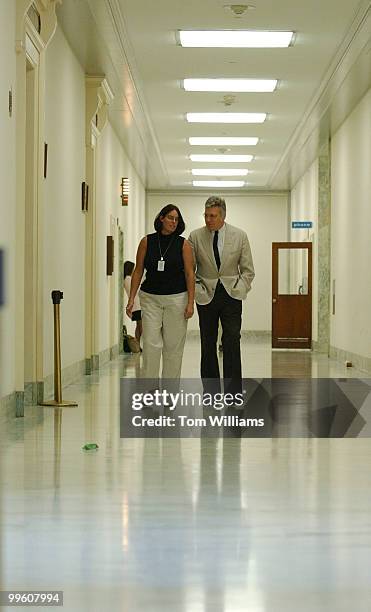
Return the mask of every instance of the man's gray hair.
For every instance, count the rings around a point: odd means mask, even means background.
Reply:
[[[207,199],[207,200],[205,204],[205,209],[213,207],[219,207],[221,210],[223,220],[224,219],[226,215],[226,204],[224,199],[220,197],[216,196],[212,196]]]

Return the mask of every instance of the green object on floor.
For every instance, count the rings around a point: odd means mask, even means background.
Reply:
[[[82,448],[83,450],[88,451],[94,450],[98,450],[99,447],[98,444],[94,443],[86,443]]]

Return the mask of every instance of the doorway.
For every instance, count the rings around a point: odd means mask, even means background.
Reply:
[[[293,348],[312,349],[312,242],[281,242],[272,244],[272,348]]]
[[[24,378],[25,402],[35,404],[38,400],[38,373],[42,365],[37,362],[42,356],[42,348],[39,343],[43,340],[38,335],[38,289],[39,285],[38,270],[39,249],[38,230],[38,162],[39,148],[38,144],[39,126],[38,110],[39,104],[38,92],[39,68],[39,53],[27,36],[26,85],[26,124],[25,157],[24,242]]]
[[[119,317],[118,315],[119,327],[119,353],[123,353],[123,334],[124,316],[123,312],[124,306],[124,287],[123,283],[124,273],[124,234],[120,226],[118,228],[118,309]]]

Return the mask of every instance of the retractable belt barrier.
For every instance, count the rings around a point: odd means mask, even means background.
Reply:
[[[61,372],[61,358],[60,335],[60,303],[63,298],[63,292],[54,289],[51,294],[54,311],[54,400],[42,402],[41,405],[46,406],[62,407],[65,406],[78,406],[76,402],[70,400],[64,401],[62,399]]]

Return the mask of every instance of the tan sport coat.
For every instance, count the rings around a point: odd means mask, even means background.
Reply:
[[[197,304],[202,305],[208,304],[213,298],[218,280],[220,280],[229,295],[233,298],[241,300],[245,299],[251,287],[251,283],[255,275],[250,246],[246,233],[242,230],[226,223],[225,239],[222,253],[220,269],[218,270],[213,252],[212,235],[206,226],[193,231],[188,238],[193,249],[196,268],[196,280],[195,299]]]

